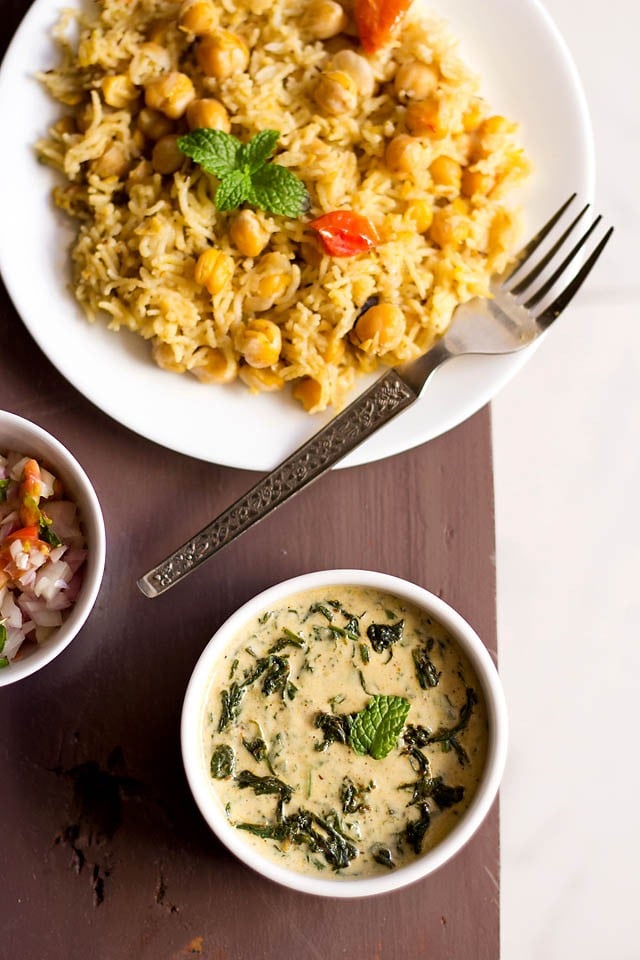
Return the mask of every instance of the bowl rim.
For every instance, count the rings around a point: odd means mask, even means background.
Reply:
[[[73,488],[74,500],[78,503],[87,535],[92,542],[87,557],[83,584],[78,597],[64,622],[49,639],[23,659],[11,662],[9,666],[0,671],[0,687],[16,682],[35,673],[58,656],[68,646],[84,625],[94,605],[101,585],[106,559],[106,534],[104,520],[98,497],[86,472],[68,448],[44,428],[30,420],[2,408],[0,412],[0,440],[3,450],[7,445],[1,433],[15,431],[31,438],[35,448],[24,451],[46,460],[53,471],[60,473],[68,486]],[[7,448],[21,450],[22,441]]]
[[[218,839],[241,861],[268,879],[302,893],[335,898],[357,898],[377,895],[399,889],[427,876],[442,866],[462,849],[481,825],[496,798],[506,761],[508,734],[507,708],[500,678],[490,654],[475,630],[457,611],[439,597],[419,585],[393,575],[370,570],[337,568],[311,572],[282,581],[262,591],[244,603],[222,623],[207,643],[194,668],[185,693],[181,715],[180,734],[183,765],[190,789],[201,814]],[[328,879],[302,874],[272,862],[249,846],[227,822],[224,812],[211,787],[201,748],[201,725],[209,680],[214,663],[231,640],[250,619],[277,600],[317,587],[341,585],[369,587],[392,593],[426,610],[450,631],[468,657],[481,685],[485,697],[489,731],[487,755],[481,781],[467,810],[453,829],[438,845],[416,860],[382,876],[360,879]]]

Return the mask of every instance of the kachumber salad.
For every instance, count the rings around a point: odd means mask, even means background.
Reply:
[[[61,481],[40,461],[20,451],[0,451],[0,669],[7,667],[22,654],[24,644],[42,644],[63,622],[76,600],[81,586],[87,551],[77,507],[65,490]]]
[[[426,352],[448,327],[458,304],[490,293],[490,278],[504,268],[514,247],[517,224],[511,189],[529,173],[516,122],[491,108],[448,27],[417,0],[149,0],[98,0],[90,13],[66,10],[55,31],[61,61],[38,76],[64,111],[37,145],[38,157],[63,174],[53,193],[56,205],[72,217],[71,288],[90,321],[103,318],[113,330],[130,329],[149,342],[152,359],[165,370],[193,376],[205,384],[244,383],[253,393],[286,388],[310,413],[342,404],[359,374],[408,361]]]
[[[251,621],[220,656],[211,678],[203,718],[203,750],[212,788],[238,834],[263,855],[297,872],[362,878],[404,865],[430,850],[451,831],[471,801],[483,773],[488,737],[486,709],[479,682],[463,651],[443,627],[418,608],[391,595],[368,588],[343,586],[300,593]]]

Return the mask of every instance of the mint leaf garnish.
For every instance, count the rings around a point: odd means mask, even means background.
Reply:
[[[0,502],[6,501],[7,496],[7,489],[11,480],[9,478],[0,480]]]
[[[397,696],[375,695],[369,701],[365,709],[354,715],[350,733],[350,742],[355,752],[361,755],[369,754],[375,759],[381,759],[387,756],[394,747],[403,728],[411,704],[406,698]]]
[[[3,650],[7,639],[7,631],[4,622],[0,622],[0,654]]]
[[[201,166],[206,171],[213,174],[222,179],[236,169],[238,156],[241,145],[237,138],[222,131],[206,128],[199,128],[179,138],[177,142],[179,149]]]
[[[269,212],[295,218],[308,208],[310,201],[306,188],[300,179],[288,169],[270,160],[280,135],[278,131],[270,130],[261,131],[246,143],[222,131],[200,128],[178,138],[178,148],[207,172],[217,176],[220,182],[215,195],[215,206],[222,211],[235,209],[245,202]]]
[[[274,213],[293,218],[297,217],[308,207],[309,201],[307,191],[303,183],[289,169],[273,163],[263,166],[252,175],[250,200],[255,205]]]
[[[215,203],[218,210],[223,211],[231,210],[235,209],[249,197],[251,186],[250,176],[243,170],[233,170],[221,180],[215,195]]]
[[[247,144],[242,144],[239,151],[240,155],[239,159],[242,164],[249,169],[250,174],[258,171],[266,162],[273,152],[278,141],[280,135],[278,131],[268,129],[257,133]]]

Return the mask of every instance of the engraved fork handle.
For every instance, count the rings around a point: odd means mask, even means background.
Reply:
[[[136,583],[144,595],[153,598],[165,592],[216,553],[301,490],[317,479],[398,413],[416,400],[418,394],[392,369],[377,381],[309,440],[210,523],[166,559],[139,579]]]

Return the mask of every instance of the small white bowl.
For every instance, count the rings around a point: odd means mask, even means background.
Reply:
[[[87,545],[87,556],[83,569],[83,579],[79,594],[60,627],[41,645],[29,644],[22,646],[20,658],[0,670],[0,686],[8,685],[32,674],[51,661],[69,645],[87,619],[96,599],[101,583],[105,564],[106,544],[104,521],[99,503],[92,485],[82,467],[67,449],[56,439],[42,428],[23,418],[5,411],[0,411],[0,451],[14,450],[44,461],[55,476],[60,477],[70,497],[77,505]]]
[[[495,666],[483,643],[469,624],[444,601],[417,585],[396,577],[371,571],[339,569],[310,573],[273,586],[247,602],[218,629],[199,658],[188,685],[183,706],[181,724],[181,747],[186,776],[196,802],[207,823],[229,850],[247,865],[271,880],[301,892],[329,897],[352,898],[381,894],[401,888],[430,874],[452,858],[468,841],[484,820],[497,794],[506,759],[508,722],[503,691]],[[365,879],[329,879],[301,874],[271,861],[249,846],[227,820],[224,810],[213,790],[202,747],[202,734],[206,698],[214,666],[226,647],[253,618],[288,597],[317,587],[351,585],[371,588],[392,594],[417,606],[445,627],[467,656],[480,682],[486,703],[488,723],[488,747],[484,771],[472,801],[452,831],[435,847],[413,862],[381,876]]]

